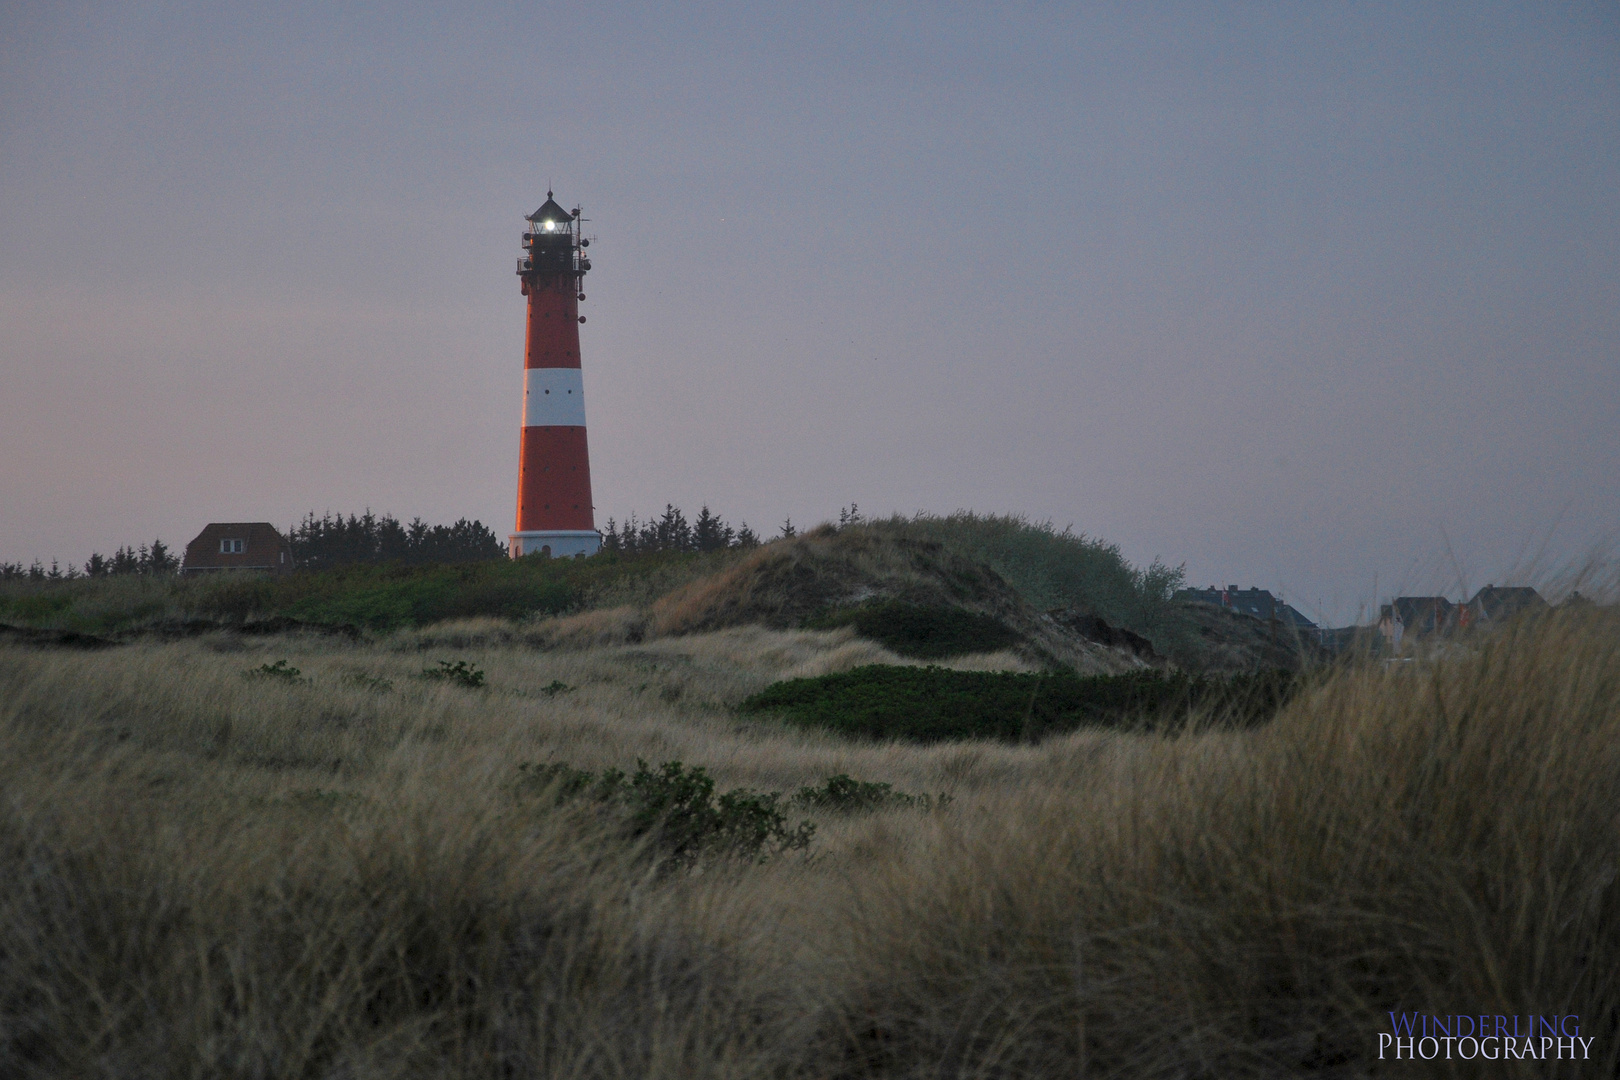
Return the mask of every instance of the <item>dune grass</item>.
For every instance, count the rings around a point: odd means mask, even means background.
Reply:
[[[1374,1074],[1388,1012],[1577,1015],[1592,1057],[1573,1068],[1532,1060],[1418,1063],[1378,1075],[1614,1075],[1620,1052],[1620,619],[1601,610],[1559,613],[1423,662],[1331,672],[1259,730],[1151,737],[1088,730],[1032,745],[862,743],[738,717],[734,706],[778,679],[899,659],[843,632],[731,630],[653,641],[538,649],[493,620],[411,630],[377,641],[216,636],[85,653],[0,647],[0,1076],[371,1077],[1204,1077]],[[583,802],[523,798],[520,762],[628,769],[640,758],[705,766],[719,787],[790,793],[838,777],[952,798],[850,814],[807,806],[815,842],[760,865],[716,857],[674,871]],[[482,688],[415,677],[441,660],[486,672]],[[243,677],[284,660],[297,679]]]
[[[935,541],[954,553],[991,567],[1038,610],[1075,607],[1161,642],[1171,643],[1179,629],[1169,596],[1184,583],[1184,571],[1156,559],[1146,568],[1132,566],[1122,555],[1117,544],[1015,514],[1001,515],[959,511],[948,515],[920,514],[910,518],[899,516],[868,522],[858,527],[875,533]]]

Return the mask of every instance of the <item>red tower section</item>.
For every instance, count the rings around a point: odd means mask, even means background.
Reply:
[[[549,193],[546,202],[527,219],[522,241],[526,254],[519,258],[517,272],[528,303],[525,357],[524,413],[521,439],[516,529],[509,539],[512,557],[541,553],[556,557],[594,554],[600,548],[601,536],[595,529],[589,468],[579,334],[578,302],[585,298],[579,287],[591,265],[583,250],[590,242],[578,234],[579,210],[565,211]]]

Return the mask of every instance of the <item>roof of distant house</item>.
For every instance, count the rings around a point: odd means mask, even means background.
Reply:
[[[1466,604],[1476,612],[1490,619],[1500,619],[1527,609],[1546,608],[1546,602],[1533,587],[1517,587],[1488,585],[1481,589]]]

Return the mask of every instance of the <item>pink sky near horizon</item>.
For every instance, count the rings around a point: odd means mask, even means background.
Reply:
[[[583,204],[594,236],[582,341],[597,521],[702,504],[765,533],[839,512],[1018,512],[1116,542],[1133,562],[1186,563],[1190,584],[1261,585],[1337,625],[1397,591],[1462,591],[1613,555],[1620,529],[1620,16],[1611,4],[1175,4],[1073,9],[1035,5],[472,7],[130,4],[7,9],[0,25],[0,561],[72,560],[158,537],[180,546],[210,520],[294,521],[309,510],[480,519],[505,536],[515,500],[524,307],[513,271],[520,221],[553,183],[561,201]]]

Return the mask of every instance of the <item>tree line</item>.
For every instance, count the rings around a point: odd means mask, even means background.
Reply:
[[[662,515],[642,521],[633,512],[623,524],[610,517],[602,533],[602,550],[624,555],[635,555],[661,552],[712,551],[735,547],[745,548],[756,547],[763,541],[745,522],[735,529],[704,505],[695,520],[689,523],[683,511],[667,503]]]
[[[122,546],[110,558],[94,552],[82,569],[72,564],[63,569],[55,559],[48,570],[38,558],[26,567],[20,562],[0,564],[0,581],[27,580],[35,582],[56,581],[129,575],[156,575],[177,573],[181,558],[159,539],[155,539],[150,546],[143,543],[137,547]]]
[[[507,557],[506,544],[479,520],[460,519],[452,525],[429,525],[418,517],[404,524],[391,514],[376,515],[368,508],[363,514],[308,514],[284,533],[291,546],[296,568],[319,569],[359,563],[398,562],[417,564],[471,562]],[[626,556],[667,552],[699,552],[756,547],[764,541],[745,521],[735,528],[704,504],[694,520],[689,520],[681,509],[667,503],[663,514],[642,521],[634,512],[622,523],[610,517],[602,534],[602,550]],[[157,538],[149,544],[119,547],[110,558],[94,552],[82,568],[52,561],[48,569],[39,559],[30,564],[0,562],[0,581],[23,580],[41,582],[129,575],[173,575],[181,569],[181,557]],[[840,525],[857,523],[862,520],[852,507],[840,515]],[[781,525],[780,536],[793,537],[797,531],[789,518]]]
[[[295,567],[317,569],[362,562],[455,563],[505,557],[507,548],[481,521],[462,519],[451,525],[428,525],[418,517],[403,525],[392,514],[376,515],[368,509],[362,514],[316,516],[311,512],[284,533],[292,548]],[[181,571],[182,558],[159,539],[149,544],[120,547],[110,558],[94,552],[82,568],[73,564],[63,567],[53,559],[48,569],[38,558],[30,565],[0,562],[0,581],[48,582],[127,575],[172,575]]]
[[[318,518],[311,511],[300,523],[286,530],[297,568],[322,569],[340,565],[371,562],[436,563],[464,563],[505,557],[508,551],[497,535],[480,521],[461,519],[451,525],[428,525],[419,517],[404,525],[391,514],[376,515],[368,508],[362,515],[333,515],[329,512]]]

